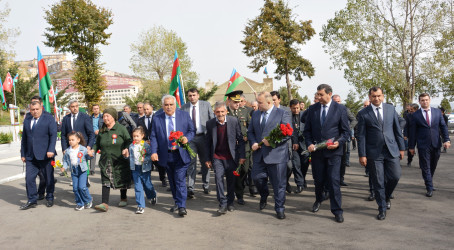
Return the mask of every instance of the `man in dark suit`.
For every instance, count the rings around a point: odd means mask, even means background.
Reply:
[[[303,113],[300,109],[299,100],[294,99],[290,101],[290,109],[292,113],[292,127],[294,131],[294,135],[292,137],[292,148],[293,152],[291,158],[292,167],[292,171],[288,172],[287,181],[287,188],[289,185],[289,179],[293,171],[294,180],[297,185],[295,193],[300,193],[303,191],[305,183],[305,178],[309,163],[307,154],[301,155],[301,154],[306,148],[304,141],[303,131],[304,129],[304,123],[301,122],[301,120]]]
[[[346,108],[336,102],[332,101],[332,87],[326,84],[320,84],[317,88],[318,103],[311,105],[307,111],[306,123],[303,133],[306,145],[311,154],[312,164],[312,172],[314,180],[316,199],[312,211],[315,212],[319,211],[320,205],[324,198],[323,192],[324,186],[328,186],[331,211],[335,216],[335,221],[341,223],[344,221],[341,205],[340,176],[340,172],[341,158],[343,154],[343,148],[350,135],[350,131]],[[316,150],[315,144],[334,138],[334,143],[321,150]]]
[[[358,120],[357,133],[359,161],[362,166],[367,166],[370,172],[370,176],[375,194],[375,198],[378,205],[379,214],[377,216],[378,221],[386,219],[386,211],[391,208],[390,198],[401,176],[401,167],[399,161],[403,158],[405,147],[401,129],[399,123],[399,117],[393,106],[389,104],[383,103],[384,96],[381,88],[377,87],[372,87],[369,91],[369,97],[371,105],[361,110],[357,116]]]
[[[30,106],[30,110],[31,116],[29,116],[24,120],[23,127],[23,133],[21,143],[21,159],[26,165],[26,188],[28,200],[26,204],[22,205],[19,209],[24,210],[35,207],[37,206],[38,192],[36,186],[36,177],[42,169],[45,176],[46,184],[46,193],[47,207],[52,207],[54,198],[53,194],[55,185],[54,181],[53,168],[50,164],[54,157],[55,153],[55,147],[57,135],[57,126],[53,117],[49,115],[43,115],[43,107],[39,101],[33,101]]]
[[[214,107],[214,111],[216,118],[209,120],[206,124],[207,129],[206,142],[206,149],[208,153],[208,156],[206,164],[209,168],[214,167],[217,198],[219,202],[219,208],[217,212],[220,214],[225,214],[227,210],[234,211],[235,187],[235,176],[233,173],[238,165],[244,164],[246,160],[245,155],[245,143],[239,121],[236,117],[231,116],[227,116],[227,107],[225,102],[217,102]],[[224,174],[227,182],[227,198],[224,193]]]
[[[260,202],[260,210],[266,208],[269,191],[267,183],[269,178],[273,187],[275,203],[275,209],[278,219],[285,219],[284,209],[287,174],[287,164],[289,160],[289,156],[288,141],[290,137],[285,138],[273,148],[265,137],[279,124],[292,124],[290,113],[275,107],[270,92],[260,92],[257,97],[258,106],[260,111],[256,111],[253,113],[247,134],[253,153],[253,160],[252,177],[261,197]],[[258,143],[263,143],[262,147]]]
[[[152,128],[153,112],[153,107],[151,104],[147,103],[143,105],[144,115],[140,118],[139,118],[137,126],[139,126],[143,127],[145,131],[145,135],[144,139],[148,141],[150,141]],[[159,173],[159,177],[163,187],[167,187],[166,178],[166,173],[165,166],[160,166],[156,163],[158,162],[153,162],[153,166],[157,168]],[[139,109],[139,104],[137,106]]]
[[[440,155],[440,149],[442,145],[441,137],[443,140],[443,147],[448,148],[450,147],[450,140],[448,130],[441,112],[438,108],[430,108],[430,96],[426,93],[419,94],[419,101],[421,108],[412,114],[410,120],[409,143],[409,150],[411,154],[415,154],[415,146],[417,143],[418,149],[419,162],[427,192],[426,197],[432,197],[434,188],[433,185],[433,178]]]
[[[151,143],[151,161],[157,161],[160,166],[165,166],[173,198],[175,202],[175,206],[170,209],[171,212],[178,210],[178,213],[181,217],[187,215],[186,206],[187,192],[185,180],[186,174],[191,158],[187,150],[173,145],[169,139],[170,131],[179,131],[183,133],[183,144],[186,144],[194,138],[195,130],[193,123],[188,113],[182,110],[176,109],[176,100],[174,96],[166,95],[162,99],[162,103],[164,112],[155,115],[152,122]]]
[[[69,103],[69,108],[71,112],[70,114],[66,115],[63,119],[62,123],[61,140],[62,151],[64,152],[69,146],[67,135],[72,131],[80,132],[83,136],[88,145],[85,145],[90,151],[95,141],[95,134],[93,128],[92,120],[89,115],[79,112],[79,105],[77,100],[71,100]]]
[[[404,118],[406,122],[403,132],[404,139],[407,151],[407,167],[411,167],[411,165],[414,155],[410,153],[410,152],[408,148],[408,137],[410,125],[410,121],[411,115],[419,109],[419,105],[415,103],[409,105],[410,107],[408,113],[404,113]]]
[[[191,149],[198,155],[201,165],[203,188],[204,193],[208,195],[209,191],[210,172],[205,163],[207,160],[207,155],[205,151],[206,147],[206,140],[205,136],[206,132],[206,122],[214,117],[213,111],[210,104],[207,102],[199,99],[199,91],[195,88],[188,89],[188,98],[189,102],[182,106],[181,110],[188,112],[195,128],[196,128],[196,133],[194,137],[190,142]],[[194,188],[197,171],[196,167],[197,165],[196,158],[192,158],[189,166],[187,176],[188,174],[188,198],[193,198],[194,194]]]

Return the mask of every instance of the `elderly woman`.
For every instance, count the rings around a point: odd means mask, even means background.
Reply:
[[[126,192],[131,183],[131,172],[129,166],[129,161],[124,156],[128,156],[128,148],[132,141],[128,132],[125,127],[121,125],[117,122],[118,114],[114,108],[110,107],[103,111],[103,119],[104,123],[98,134],[92,153],[101,150],[100,154],[99,167],[101,172],[102,192],[102,203],[94,207],[99,211],[107,212],[110,193],[110,188],[116,189],[120,189],[121,199],[119,206],[123,207],[127,205],[127,199]]]

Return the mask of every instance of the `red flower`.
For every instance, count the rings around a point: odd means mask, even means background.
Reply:
[[[101,150],[97,150],[97,154],[100,154],[101,152]]]
[[[172,146],[177,146],[177,143],[176,142],[172,142]]]
[[[55,166],[56,162],[55,164],[55,161],[51,161],[51,166]]]
[[[239,172],[235,170],[234,172],[233,170],[233,174],[236,176],[240,176]]]
[[[328,146],[334,145],[334,143],[332,139],[329,139],[328,141],[327,139],[326,146]]]

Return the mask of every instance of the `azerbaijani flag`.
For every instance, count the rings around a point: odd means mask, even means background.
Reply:
[[[18,80],[18,78],[19,74],[17,73],[13,80],[13,86],[15,89],[15,85]]]
[[[1,93],[0,91],[2,102],[2,106],[5,111],[7,108],[6,100],[5,95],[3,89],[3,85],[1,80],[1,76],[0,79],[0,85]]]
[[[39,47],[37,47],[38,57],[38,69],[39,87],[40,97],[42,98],[44,106],[45,111],[49,112],[50,113],[51,112],[51,108],[50,104],[49,99],[50,94],[54,95],[53,94],[53,90],[51,94],[50,92],[52,89],[52,84],[50,76],[46,65],[43,58],[42,57]]]
[[[265,67],[264,72],[264,74],[268,75],[267,67]]]
[[[177,51],[175,51],[175,53],[173,67],[171,78],[171,81],[169,90],[169,94],[175,96],[177,102],[177,106],[180,108],[185,104],[184,99],[184,95],[181,83],[181,70],[178,57]]]
[[[227,89],[226,94],[228,94],[234,90],[241,82],[245,81],[245,79],[237,72],[235,68],[234,68],[231,75],[228,85]],[[227,98],[227,96],[224,96],[224,102]]]

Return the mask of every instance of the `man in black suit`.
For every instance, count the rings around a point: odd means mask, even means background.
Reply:
[[[77,100],[71,100],[69,103],[69,108],[71,113],[67,115],[63,118],[62,124],[61,141],[62,150],[64,153],[69,146],[67,135],[72,131],[80,132],[83,136],[88,145],[85,145],[90,151],[95,141],[95,135],[91,118],[87,114],[79,112],[79,105]]]
[[[343,148],[350,135],[350,131],[346,108],[344,106],[332,101],[332,87],[326,84],[322,84],[317,87],[318,103],[313,105],[307,110],[307,114],[305,126],[303,133],[306,145],[311,154],[312,164],[312,171],[314,179],[316,199],[312,209],[313,212],[318,212],[323,198],[324,185],[328,185],[331,211],[335,216],[335,221],[341,223],[344,221],[341,205],[340,176],[340,172],[341,158],[343,154]],[[332,138],[334,142],[332,145],[328,145],[326,149],[316,150],[315,145]]]
[[[419,163],[421,169],[427,192],[426,197],[432,197],[434,188],[433,185],[433,176],[435,172],[440,155],[440,151],[443,141],[443,147],[448,148],[451,146],[448,130],[441,112],[438,108],[430,108],[430,96],[426,93],[419,94],[419,101],[421,108],[412,114],[410,120],[409,143],[409,150],[411,154],[415,154],[415,146],[417,145],[418,149]]]
[[[292,167],[292,171],[288,173],[287,178],[287,186],[289,186],[289,179],[293,171],[294,180],[297,185],[296,193],[300,193],[303,191],[305,184],[305,178],[309,164],[308,154],[300,155],[305,149],[306,151],[306,146],[304,142],[303,129],[304,131],[304,123],[301,122],[301,120],[303,113],[300,109],[299,101],[296,99],[290,100],[290,109],[292,113],[292,127],[294,131],[294,135],[292,137],[292,150],[293,150],[291,158]]]
[[[233,172],[237,167],[237,166],[245,163],[245,143],[239,121],[236,117],[231,116],[227,116],[227,107],[225,102],[217,102],[214,107],[214,112],[216,117],[206,122],[207,129],[206,142],[208,157],[206,164],[208,168],[214,167],[217,197],[219,204],[219,208],[217,212],[220,214],[225,214],[227,210],[234,211],[235,185],[235,176]],[[227,182],[227,198],[224,193],[224,174]]]
[[[369,168],[370,176],[375,194],[375,198],[378,205],[379,214],[377,216],[378,221],[386,219],[386,211],[391,208],[390,198],[398,182],[401,175],[401,168],[399,162],[403,157],[405,146],[399,122],[399,117],[393,106],[389,104],[383,103],[384,96],[381,88],[377,87],[372,87],[369,91],[369,97],[371,105],[361,110],[357,116],[358,120],[357,131],[358,148],[359,160],[361,165]]]
[[[30,110],[31,116],[29,116],[24,120],[22,132],[23,131],[21,143],[21,159],[26,165],[26,188],[28,200],[26,204],[22,205],[19,209],[24,210],[36,207],[38,196],[38,192],[36,186],[36,178],[40,171],[44,172],[46,183],[46,193],[47,207],[52,207],[54,198],[53,194],[55,185],[54,181],[53,168],[51,165],[51,160],[53,160],[55,155],[55,147],[57,135],[57,124],[52,116],[43,114],[43,107],[39,101],[33,101],[30,106]]]
[[[411,167],[411,165],[414,155],[410,153],[409,149],[408,148],[408,137],[410,125],[410,121],[411,115],[419,109],[419,105],[415,103],[409,105],[410,107],[409,112],[405,114],[404,118],[406,122],[403,132],[404,140],[406,144],[407,154],[407,167]]]

